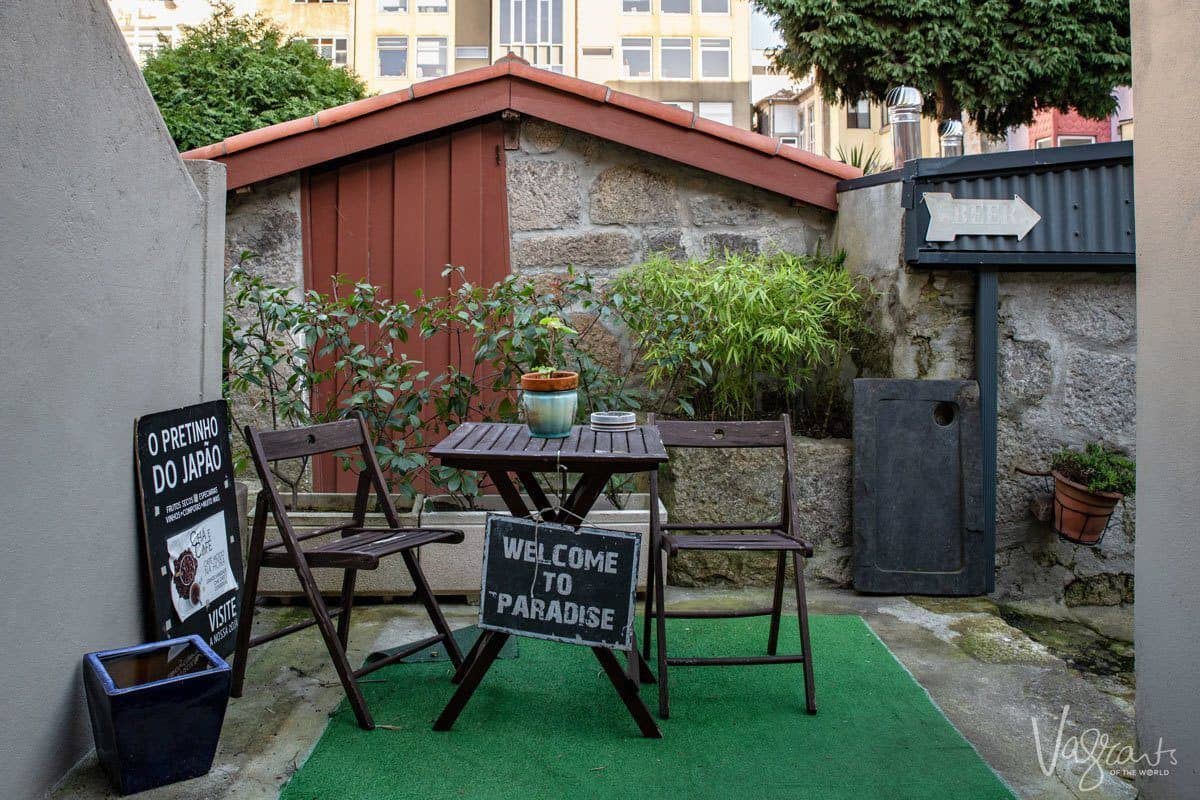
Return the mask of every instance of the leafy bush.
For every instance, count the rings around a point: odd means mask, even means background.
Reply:
[[[407,358],[400,349],[414,320],[410,307],[379,296],[376,286],[338,281],[328,295],[316,291],[298,292],[273,285],[245,268],[252,255],[245,253],[228,278],[224,331],[226,398],[242,398],[243,404],[230,403],[238,429],[246,420],[235,419],[240,409],[248,409],[273,429],[336,421],[354,410],[363,413],[375,437],[374,450],[382,468],[400,476],[425,466],[422,411],[429,398],[420,363]],[[276,464],[274,473],[295,495],[303,481],[309,460],[303,458],[291,470]],[[414,494],[411,482],[401,482],[393,489],[410,498]]]
[[[1088,443],[1083,452],[1065,449],[1052,456],[1052,467],[1070,480],[1085,486],[1092,492],[1115,492],[1124,495],[1133,495],[1135,490],[1135,462],[1123,454],[1098,443]]]
[[[659,254],[619,275],[609,301],[632,333],[639,359],[646,365],[648,381],[660,410],[692,416],[745,418],[774,411],[765,407],[772,399],[798,416],[816,417],[818,428],[844,399],[841,371],[846,358],[854,356],[868,332],[864,323],[865,297],[843,264],[845,256],[778,254],[747,256],[729,253],[720,258],[678,260]]]
[[[442,297],[419,297],[416,305],[397,304],[380,296],[378,288],[365,284],[335,283],[331,295],[309,290],[300,298],[295,290],[275,286],[245,268],[249,255],[230,273],[225,322],[226,394],[234,411],[248,408],[273,428],[300,426],[339,419],[355,409],[364,413],[376,438],[375,451],[382,468],[391,472],[393,490],[409,498],[426,482],[444,489],[467,505],[483,491],[479,474],[428,463],[425,446],[469,419],[512,422],[518,419],[515,393],[521,375],[547,362],[580,372],[580,422],[596,409],[639,407],[640,399],[624,378],[594,360],[580,343],[600,322],[600,300],[589,278],[571,275],[543,284],[513,275],[489,288],[465,281],[463,268],[447,267],[453,289]],[[445,337],[454,358],[434,372],[402,351],[411,328],[424,338]],[[298,472],[275,474],[296,493],[308,464],[301,461]],[[573,315],[583,320],[579,330],[543,324],[544,318],[566,319]]]
[[[196,148],[239,133],[302,117],[367,96],[364,83],[349,70],[332,66],[306,42],[292,39],[287,32],[262,15],[238,16],[229,2],[216,3],[212,17],[198,26],[183,26],[183,39],[176,44],[165,43],[144,64],[143,75],[179,150]]]

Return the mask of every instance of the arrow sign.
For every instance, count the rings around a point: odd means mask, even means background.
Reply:
[[[951,242],[960,235],[1016,236],[1020,242],[1041,219],[1040,215],[1017,194],[1011,199],[958,199],[947,193],[925,193],[924,199],[931,216],[926,238],[930,242]]]

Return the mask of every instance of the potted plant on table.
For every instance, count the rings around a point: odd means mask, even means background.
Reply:
[[[1135,462],[1123,454],[1097,443],[1090,443],[1081,451],[1065,449],[1052,456],[1051,475],[1055,481],[1054,502],[1054,529],[1062,537],[1076,544],[1097,545],[1102,537],[1117,503],[1135,491]]]
[[[527,424],[533,436],[543,438],[560,438],[569,435],[577,410],[579,376],[577,372],[561,370],[554,366],[542,365],[521,376],[521,401]],[[547,361],[553,360],[558,352],[559,337],[563,335],[574,336],[578,333],[557,317],[544,317],[538,324],[546,331],[548,343],[546,350]]]

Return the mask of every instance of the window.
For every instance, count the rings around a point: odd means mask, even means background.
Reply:
[[[794,146],[798,146],[798,139],[794,135],[789,137],[779,137],[780,143]]]
[[[416,8],[418,12],[444,13],[448,13],[448,0],[417,0]]]
[[[447,74],[447,39],[443,37],[418,37],[416,48],[416,71],[418,79],[440,77]]]
[[[733,104],[728,102],[699,102],[699,116],[713,121],[729,125],[733,125]]]
[[[651,0],[622,0],[622,13],[650,13],[651,7]]]
[[[790,137],[793,144],[797,141],[800,129],[799,118],[799,106],[795,103],[775,103],[770,106],[772,111],[771,128],[771,134],[777,138]]]
[[[668,13],[691,14],[691,0],[661,0],[660,6],[662,13]]]
[[[1058,147],[1095,144],[1097,139],[1093,136],[1075,135],[1060,135],[1058,138]]]
[[[320,56],[335,66],[347,66],[347,39],[342,37],[306,37],[305,41],[314,46]]]
[[[471,60],[489,60],[489,46],[457,46],[455,54],[456,59]]]
[[[621,75],[626,78],[651,78],[651,37],[626,37],[621,39],[622,66]]]
[[[819,148],[816,136],[816,103],[811,101],[799,107],[797,120],[798,130],[796,146],[811,152],[817,152]]]
[[[847,108],[847,127],[853,129],[871,129],[870,101],[864,97],[851,104]]]
[[[694,103],[691,101],[660,101],[667,105],[671,105],[689,112],[694,112]]]
[[[379,11],[382,13],[397,13],[406,12],[408,0],[379,0]]]
[[[1121,141],[1130,141],[1134,139],[1134,122],[1131,118],[1127,120],[1123,120],[1118,123],[1118,133]]]
[[[701,78],[730,78],[730,40],[719,38],[700,38],[701,67]]]
[[[563,0],[500,0],[500,45],[526,60],[532,65],[560,73],[564,71],[564,23]]]
[[[1052,141],[1050,137],[1044,137],[1036,140],[1034,145],[1035,149],[1046,149],[1052,147]]]
[[[691,38],[675,38],[665,37],[660,40],[660,69],[662,78],[690,79],[692,75]]]
[[[700,7],[701,13],[724,14],[729,14],[729,0],[700,0]]]
[[[393,37],[377,37],[378,63],[378,76],[383,77],[405,77],[408,73],[408,40],[406,36],[397,36]]]

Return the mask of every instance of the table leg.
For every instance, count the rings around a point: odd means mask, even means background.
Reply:
[[[642,700],[636,684],[621,668],[619,662],[611,649],[600,647],[591,647],[593,652],[638,726],[643,736],[647,738],[662,738],[662,734],[651,714]]]
[[[470,664],[458,688],[434,724],[433,731],[449,731],[468,702],[484,676],[494,662],[508,638],[510,634],[491,631],[486,631],[480,638],[481,645],[477,657],[464,662],[464,666]]]
[[[556,516],[556,521],[576,527],[580,526],[592,507],[603,491],[608,481],[613,476],[610,471],[584,473],[572,490],[563,507]]]
[[[492,481],[509,511],[515,517],[531,517],[530,511],[506,471],[502,470],[488,470],[487,474]]]
[[[538,482],[534,473],[523,471],[515,473],[518,479],[528,495],[533,502],[536,509],[544,514],[549,511],[554,507]]]
[[[638,645],[636,633],[631,636],[631,649],[627,654],[627,673],[636,684],[654,684],[656,680],[646,661],[642,657]]]

